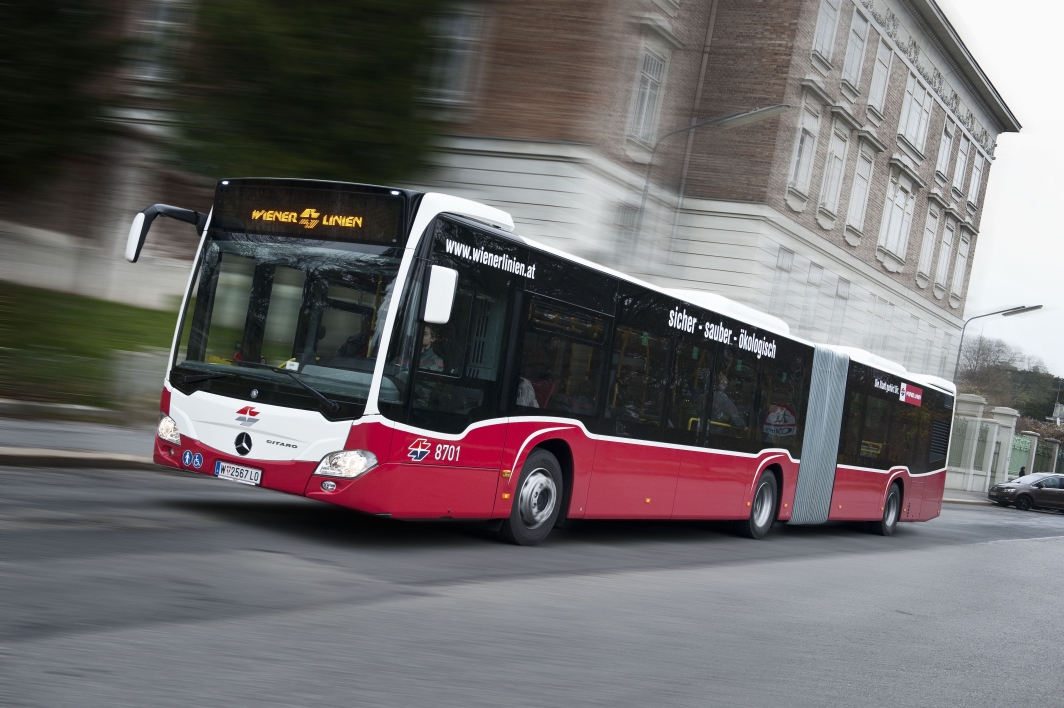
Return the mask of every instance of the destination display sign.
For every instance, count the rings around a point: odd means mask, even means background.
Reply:
[[[404,201],[401,196],[282,186],[220,185],[217,190],[211,227],[227,231],[328,241],[352,242],[385,245],[398,245],[401,238],[400,228]]]

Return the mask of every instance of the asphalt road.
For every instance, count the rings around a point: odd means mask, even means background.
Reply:
[[[0,469],[0,705],[9,706],[687,706],[947,706],[1060,705],[1064,689],[1060,647],[1064,580],[1064,514],[947,505],[941,518],[925,524],[904,524],[887,540],[845,525],[776,528],[764,542],[741,539],[712,524],[585,522],[532,549],[502,545],[475,524],[395,522],[192,474],[173,472]]]

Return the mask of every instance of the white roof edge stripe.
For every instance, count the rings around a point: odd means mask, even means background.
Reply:
[[[431,216],[444,212],[456,214],[494,226],[508,232],[513,232],[515,227],[512,217],[509,213],[482,203],[467,199],[439,193],[430,192],[424,195],[418,213],[418,218],[427,207],[435,212]]]

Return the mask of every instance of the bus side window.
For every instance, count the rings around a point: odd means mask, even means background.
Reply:
[[[861,462],[859,452],[859,442],[864,401],[864,396],[860,390],[853,388],[854,380],[851,376],[846,395],[846,399],[842,418],[839,444],[838,463],[859,466]]]
[[[592,416],[596,412],[603,357],[602,349],[608,321],[602,316],[559,304],[534,299],[528,305],[521,333],[514,404],[517,414],[534,415],[550,411],[561,415]]]
[[[758,405],[758,423],[760,430],[755,434],[760,436],[762,447],[786,448],[795,458],[799,458],[803,427],[803,398],[805,394],[805,358],[798,347],[783,343],[775,359],[763,358],[761,364],[761,392]]]
[[[907,466],[912,473],[917,471],[913,469],[914,455],[917,449],[922,422],[921,408],[898,400],[890,402],[892,410],[889,438],[889,456],[886,461],[889,466]]]
[[[884,467],[889,459],[887,443],[891,419],[891,401],[880,397],[870,395],[867,396],[862,418],[858,455],[861,466],[874,467]]]
[[[713,389],[707,431],[709,437],[706,444],[710,447],[722,447],[726,449],[746,449],[744,445],[726,442],[727,438],[747,440],[754,429],[754,407],[758,393],[758,359],[735,346],[729,345],[720,347],[713,382]]]
[[[671,399],[669,405],[666,432],[666,441],[679,444],[697,445],[707,423],[707,403],[713,394],[712,376],[717,344],[711,341],[681,341],[677,347],[674,363],[674,373]]]
[[[916,437],[916,443],[909,453],[908,465],[911,473],[917,474],[928,472],[928,457],[931,433],[931,422],[930,403],[925,400],[920,408],[916,408],[918,416],[918,429]]]
[[[610,367],[605,416],[607,434],[651,440],[660,440],[668,374],[668,359],[671,342],[670,338],[653,334],[634,327],[618,326],[615,332]]]
[[[508,255],[516,261],[520,259],[516,246],[464,225],[441,218],[437,223],[431,262],[459,271],[458,286],[449,322],[442,324],[408,323],[407,330],[415,342],[405,344],[392,364],[398,369],[396,377],[401,383],[403,371],[410,371],[411,384],[406,393],[409,401],[409,424],[448,434],[462,432],[472,423],[499,415],[500,392],[504,343],[508,338],[508,322],[512,307],[512,276],[504,270],[465,260],[456,244]],[[416,308],[412,302],[403,315],[407,318],[416,317]]]

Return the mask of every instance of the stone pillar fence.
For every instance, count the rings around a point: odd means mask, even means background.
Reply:
[[[986,398],[972,394],[959,394],[956,399],[956,406],[949,454],[947,460],[946,488],[969,491],[985,491],[992,485],[1007,479],[1014,463],[1014,442],[1016,438],[1015,426],[1020,414],[1014,408],[996,407],[987,410]],[[1032,445],[1029,457],[1033,460],[1037,445]],[[1019,464],[1026,464],[1026,458]]]

